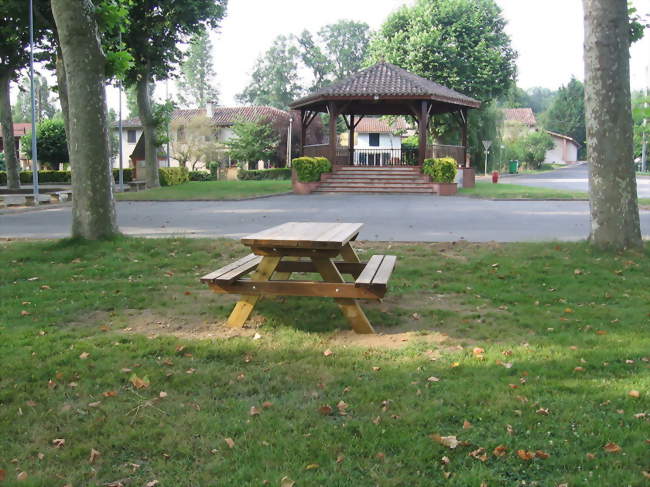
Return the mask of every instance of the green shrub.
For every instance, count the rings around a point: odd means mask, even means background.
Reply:
[[[166,167],[164,168],[159,168],[160,182],[161,186],[171,186],[175,185],[182,184],[189,181],[189,172],[187,168],[183,167]]]
[[[450,183],[454,182],[457,172],[457,162],[452,158],[447,157],[445,158],[431,158],[425,159],[422,168],[423,173],[430,176],[434,182],[445,183]]]
[[[38,172],[39,183],[71,183],[71,175],[70,171],[52,171],[44,170]],[[23,171],[19,173],[20,182],[23,184],[31,184],[33,181],[32,171]]]
[[[320,181],[321,174],[327,172],[331,172],[332,166],[330,162],[327,158],[319,157],[314,158],[310,157],[300,157],[292,160],[292,165],[296,171],[299,182],[313,182]]]
[[[189,180],[192,181],[209,181],[213,179],[211,172],[207,171],[190,171],[189,174]]]
[[[132,181],[133,181],[133,169],[131,168],[124,168],[123,171],[123,179],[124,183],[128,183]],[[119,183],[119,169],[112,169],[113,176],[115,183]]]
[[[286,180],[291,179],[291,168],[271,168],[273,169],[255,170],[248,170],[240,169],[238,172],[238,179],[243,180]]]
[[[7,183],[7,175],[5,171],[0,171],[0,185],[6,185]]]

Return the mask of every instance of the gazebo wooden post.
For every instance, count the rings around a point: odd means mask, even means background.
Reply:
[[[306,133],[305,120],[305,110],[303,107],[300,111],[300,156],[303,157],[304,155],[304,150]]]
[[[427,102],[424,100],[422,100],[418,120],[419,143],[418,150],[418,165],[422,166],[426,155],[427,132],[428,118],[428,111]]]
[[[330,143],[329,152],[330,156],[329,158],[332,165],[336,165],[337,145],[337,137],[336,124],[338,116],[337,110],[337,106],[335,102],[328,102],[328,109],[330,117],[329,124],[329,145]]]
[[[461,127],[461,132],[462,140],[461,144],[463,148],[463,159],[461,162],[461,166],[465,167],[467,164],[467,130],[468,126],[467,119],[467,113],[468,113],[466,109],[461,109],[460,112],[462,122]]]
[[[353,114],[351,114],[349,124],[349,139],[348,143],[349,157],[349,164],[352,165],[354,164],[354,146],[355,124],[355,118]]]

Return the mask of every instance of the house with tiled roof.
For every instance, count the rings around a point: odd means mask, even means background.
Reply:
[[[209,104],[204,108],[192,109],[178,109],[173,111],[170,124],[170,166],[178,166],[182,154],[190,143],[199,139],[210,145],[215,158],[226,166],[235,162],[231,161],[224,143],[234,136],[232,127],[237,121],[254,122],[267,122],[272,124],[280,140],[277,152],[278,160],[274,162],[284,166],[286,157],[287,130],[289,125],[290,112],[267,106],[220,107]],[[144,160],[143,143],[139,141],[143,136],[142,126],[138,117],[122,121],[123,139],[123,167],[142,166]],[[322,135],[322,125],[319,134],[316,126],[306,137],[313,142],[319,142]],[[207,163],[213,161],[196,161],[188,167],[193,170],[205,170]],[[161,167],[167,166],[167,155],[163,153],[158,155]],[[294,131],[293,138],[300,138],[299,131]],[[114,161],[114,167],[119,166],[119,160],[117,156]],[[117,122],[113,124],[113,130],[118,131]],[[294,146],[299,147],[299,141],[294,141]]]
[[[13,123],[13,133],[15,144],[16,155],[23,169],[29,169],[29,161],[24,154],[24,150],[22,150],[21,141],[22,137],[32,132],[31,131],[31,123]],[[2,135],[2,131],[0,129],[0,153],[4,151],[4,143]]]
[[[531,108],[507,108],[503,110],[504,120],[502,133],[504,140],[513,139],[525,135],[529,132],[543,130],[539,127],[534,113]],[[547,152],[544,163],[551,164],[564,164],[577,162],[580,143],[569,136],[547,130],[545,130],[551,137],[555,146]]]
[[[380,165],[384,163],[384,159],[395,157],[401,157],[401,151],[402,139],[416,132],[404,117],[364,117],[358,122],[354,135],[354,143],[355,157],[357,164],[368,165]],[[339,137],[339,146],[348,146],[349,132],[343,132]]]

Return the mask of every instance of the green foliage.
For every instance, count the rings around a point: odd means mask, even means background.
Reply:
[[[634,125],[634,157],[640,157],[642,153],[642,147],[644,136],[649,143],[650,141],[650,97],[647,97],[641,93],[635,93],[632,98],[632,110]],[[644,119],[648,120],[646,124],[643,123]]]
[[[545,131],[536,131],[515,139],[506,143],[506,158],[509,160],[518,160],[527,164],[529,168],[538,169],[545,159],[546,152],[554,147],[553,138]]]
[[[257,105],[267,105],[282,109],[286,109],[290,103],[300,95],[301,91],[298,72],[298,50],[290,37],[280,35],[274,39],[272,46],[262,55],[258,58],[252,75],[252,79],[248,86],[237,96],[237,100],[242,103]]]
[[[36,117],[38,122],[43,120],[60,116],[60,111],[52,95],[53,90],[49,87],[48,82],[46,77],[36,73],[34,87],[36,107]],[[18,90],[16,100],[12,107],[12,115],[14,123],[26,123],[31,122],[31,109],[30,78],[27,76],[23,76],[18,83]]]
[[[516,71],[516,53],[505,30],[506,22],[502,16],[501,10],[494,0],[419,0],[412,6],[405,6],[390,15],[370,44],[371,62],[386,60],[412,72],[482,101],[492,100],[504,94],[513,82]]]
[[[0,171],[5,171],[6,169],[6,165],[4,156],[4,152],[0,152]]]
[[[637,9],[633,7],[630,1],[628,0],[628,13],[630,29],[630,44],[638,41],[642,39],[645,33],[645,29],[650,28],[649,15],[647,14],[643,15],[639,14]]]
[[[190,41],[186,57],[181,66],[181,76],[178,83],[181,98],[184,103],[199,107],[205,107],[207,102],[217,102],[218,98],[218,91],[214,84],[215,75],[212,57],[212,44],[210,40],[208,31],[204,29],[193,35]]]
[[[292,166],[296,171],[298,180],[301,182],[313,182],[320,181],[321,174],[332,171],[332,166],[330,162],[327,158],[319,157],[300,157],[292,160]]]
[[[549,107],[553,99],[556,95],[556,91],[541,87],[534,87],[527,90],[529,106],[535,114],[541,114]]]
[[[339,80],[347,77],[359,71],[367,54],[369,44],[370,32],[368,24],[350,20],[339,20],[338,22],[324,26],[319,32],[318,35],[323,46],[323,50],[329,61],[334,80]]]
[[[255,170],[248,170],[240,169],[238,172],[238,180],[286,180],[291,179],[291,168],[271,168],[273,169]]]
[[[49,119],[42,122],[37,125],[37,142],[38,160],[57,170],[59,165],[65,162],[69,162],[69,158],[64,123],[62,119]],[[27,156],[32,158],[32,134],[28,132],[23,138],[21,144]]]
[[[453,183],[457,173],[457,162],[452,158],[429,158],[424,160],[422,168],[423,173],[431,177],[434,182],[445,183]]]
[[[557,94],[549,108],[544,114],[542,118],[542,122],[545,129],[569,136],[581,144],[581,155],[585,155],[586,133],[585,111],[584,100],[584,87],[583,83],[573,77],[567,86],[563,86],[558,90]]]
[[[207,171],[189,171],[189,181],[209,181],[213,179],[211,172]]]
[[[183,167],[166,167],[162,168],[159,168],[160,186],[170,186],[182,184],[189,181],[189,172],[187,168]]]
[[[133,181],[133,169],[131,168],[123,168],[123,179],[124,183],[127,183]],[[119,181],[119,169],[112,169],[112,172],[114,180],[117,184]]]
[[[417,149],[419,146],[419,138],[417,134],[416,135],[412,135],[402,139],[401,147],[404,149]]]
[[[154,103],[153,108],[153,117],[155,125],[156,146],[161,147],[169,141],[168,128],[172,114],[175,108],[175,102],[168,100],[163,103]]]
[[[271,123],[266,121],[250,122],[239,120],[231,127],[235,136],[224,144],[229,148],[231,158],[240,163],[255,163],[260,160],[270,160],[274,155],[278,145],[279,141]]]

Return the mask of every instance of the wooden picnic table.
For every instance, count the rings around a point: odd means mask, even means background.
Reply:
[[[361,262],[350,243],[356,239],[363,224],[358,223],[290,222],[241,238],[242,243],[251,248],[252,253],[201,278],[202,282],[206,283],[217,293],[239,294],[243,296],[236,305],[227,322],[230,327],[243,327],[261,296],[316,296],[334,298],[346,318],[357,333],[374,333],[372,326],[358,303],[357,299],[379,300],[385,295],[388,282],[396,261],[396,256],[374,255],[366,262]],[[323,281],[289,279],[293,273],[319,273]],[[342,274],[350,275],[356,280],[346,282]],[[251,272],[252,276],[248,279],[242,277]],[[342,260],[335,260],[339,255]]]

